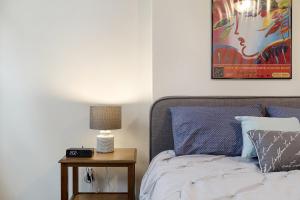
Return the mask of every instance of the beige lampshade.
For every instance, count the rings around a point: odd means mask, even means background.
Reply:
[[[121,106],[91,106],[90,109],[90,129],[101,130],[110,130],[121,129]]]

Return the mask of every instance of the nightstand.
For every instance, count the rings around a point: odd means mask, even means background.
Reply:
[[[69,158],[63,157],[59,162],[61,166],[61,200],[68,200],[68,167],[72,167],[73,183],[73,194],[70,200],[135,200],[135,167],[137,151],[135,148],[117,148],[111,153],[104,153],[106,154],[98,153],[94,153],[93,157],[89,158]],[[79,192],[78,185],[78,167],[128,167],[128,193],[83,193]]]

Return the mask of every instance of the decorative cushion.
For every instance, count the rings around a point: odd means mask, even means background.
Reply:
[[[238,116],[237,115],[236,119],[241,122],[243,138],[243,142],[242,157],[245,158],[250,158],[257,157],[257,155],[254,147],[248,136],[247,132],[251,130],[267,130],[288,131],[300,131],[300,127],[299,120],[296,118],[276,118],[260,117]]]
[[[283,171],[287,171],[300,169],[300,132],[286,132],[274,131],[256,130],[252,130],[248,132],[249,136],[256,149],[259,161],[260,168],[263,173]]]
[[[300,108],[283,107],[273,106],[269,106],[268,108],[267,106],[267,111],[270,117],[279,117],[283,118],[288,117],[294,117],[298,118],[299,121],[300,119]]]
[[[233,118],[237,115],[245,115],[262,116],[262,112],[261,106],[257,105],[258,106],[236,107],[171,107],[170,109],[172,117],[172,127],[175,151],[176,155],[203,154],[237,156],[241,154],[242,148],[242,131],[239,123]]]

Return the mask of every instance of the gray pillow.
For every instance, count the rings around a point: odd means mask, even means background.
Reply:
[[[298,118],[299,121],[300,119],[300,108],[285,107],[273,106],[268,106],[267,109],[268,115],[271,117],[276,117],[285,118],[294,117]]]
[[[262,109],[260,105],[255,106],[239,107],[172,107],[170,108],[172,119],[172,124],[174,143],[174,147],[176,155],[205,154],[235,156],[241,155],[242,147],[242,130],[239,122],[235,120],[235,116],[243,115],[252,116],[262,116]]]
[[[263,173],[283,171],[298,170],[300,169],[300,132],[286,132],[276,131],[256,130],[252,130],[248,132],[249,137],[256,149],[258,157],[260,168]]]

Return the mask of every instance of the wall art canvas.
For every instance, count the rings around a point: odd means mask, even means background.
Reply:
[[[292,79],[292,0],[212,0],[212,79]]]

